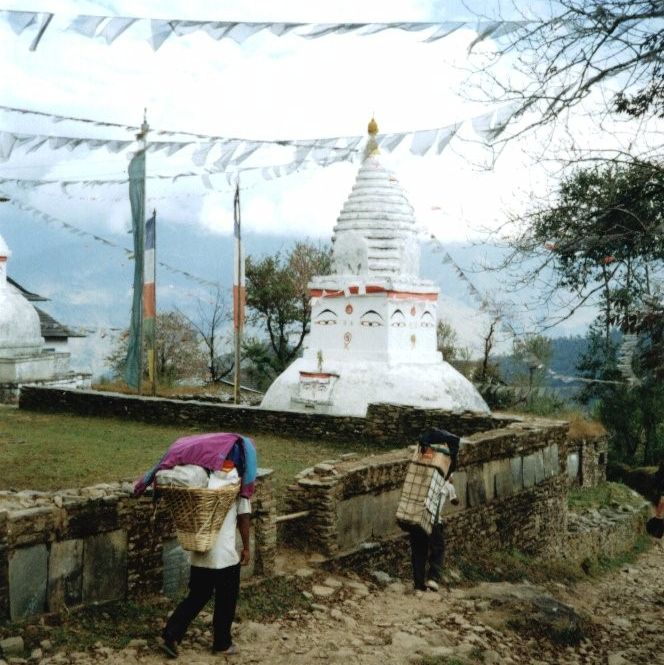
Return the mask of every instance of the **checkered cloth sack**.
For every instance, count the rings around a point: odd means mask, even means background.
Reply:
[[[445,482],[445,475],[450,463],[450,457],[440,453],[426,456],[416,451],[408,467],[401,496],[399,502],[396,515],[397,522],[402,529],[407,530],[418,527],[430,534],[437,518],[441,497]]]

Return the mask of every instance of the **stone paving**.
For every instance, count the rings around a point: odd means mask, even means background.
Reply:
[[[453,658],[463,663],[545,665],[656,665],[664,662],[664,589],[661,582],[664,562],[664,549],[659,543],[635,562],[597,580],[572,586],[559,583],[544,588],[527,583],[485,583],[467,588],[413,593],[405,583],[379,574],[369,581],[343,576],[322,577],[306,566],[297,570],[296,575],[312,581],[307,593],[312,605],[312,612],[292,612],[273,623],[244,622],[236,626],[235,635],[240,654],[230,659],[209,654],[209,630],[196,628],[181,646],[179,662],[195,665],[227,662],[285,664],[335,663],[385,665],[422,662],[444,664]],[[155,644],[135,639],[127,648],[115,651],[101,644],[89,653],[67,653],[54,651],[48,640],[30,654],[16,652],[6,660],[12,665],[30,662],[36,665],[90,665],[101,662],[113,665],[141,663],[149,665],[165,662]],[[554,632],[561,638],[569,637],[573,644],[565,645],[565,639],[550,639]],[[581,638],[573,631],[581,625]]]

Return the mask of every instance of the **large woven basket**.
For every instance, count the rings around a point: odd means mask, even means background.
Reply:
[[[223,522],[240,489],[240,483],[214,489],[159,486],[158,491],[159,495],[164,497],[174,521],[178,540],[183,549],[198,552],[208,551],[213,545]]]

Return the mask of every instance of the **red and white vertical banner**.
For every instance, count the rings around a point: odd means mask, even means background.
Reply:
[[[239,183],[237,184],[234,200],[234,270],[233,293],[233,320],[235,330],[239,330],[244,326],[245,316],[246,292],[245,273],[245,262],[244,249],[241,242],[241,225],[240,208]]]
[[[148,375],[153,395],[156,393],[156,373],[155,369],[156,345],[156,209],[151,217],[146,222],[145,227],[143,305],[143,334],[148,363]]]
[[[245,300],[246,296],[245,281],[245,264],[241,238],[240,192],[238,180],[234,198],[234,271],[233,294],[233,313],[235,337],[234,362],[234,403],[239,405],[240,401],[242,331],[244,323]]]

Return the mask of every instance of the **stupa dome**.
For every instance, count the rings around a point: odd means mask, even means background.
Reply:
[[[25,297],[8,283],[6,279],[6,265],[7,259],[11,254],[2,236],[0,236],[0,357],[13,357],[41,350],[44,343],[41,333],[41,328],[38,313]]]

